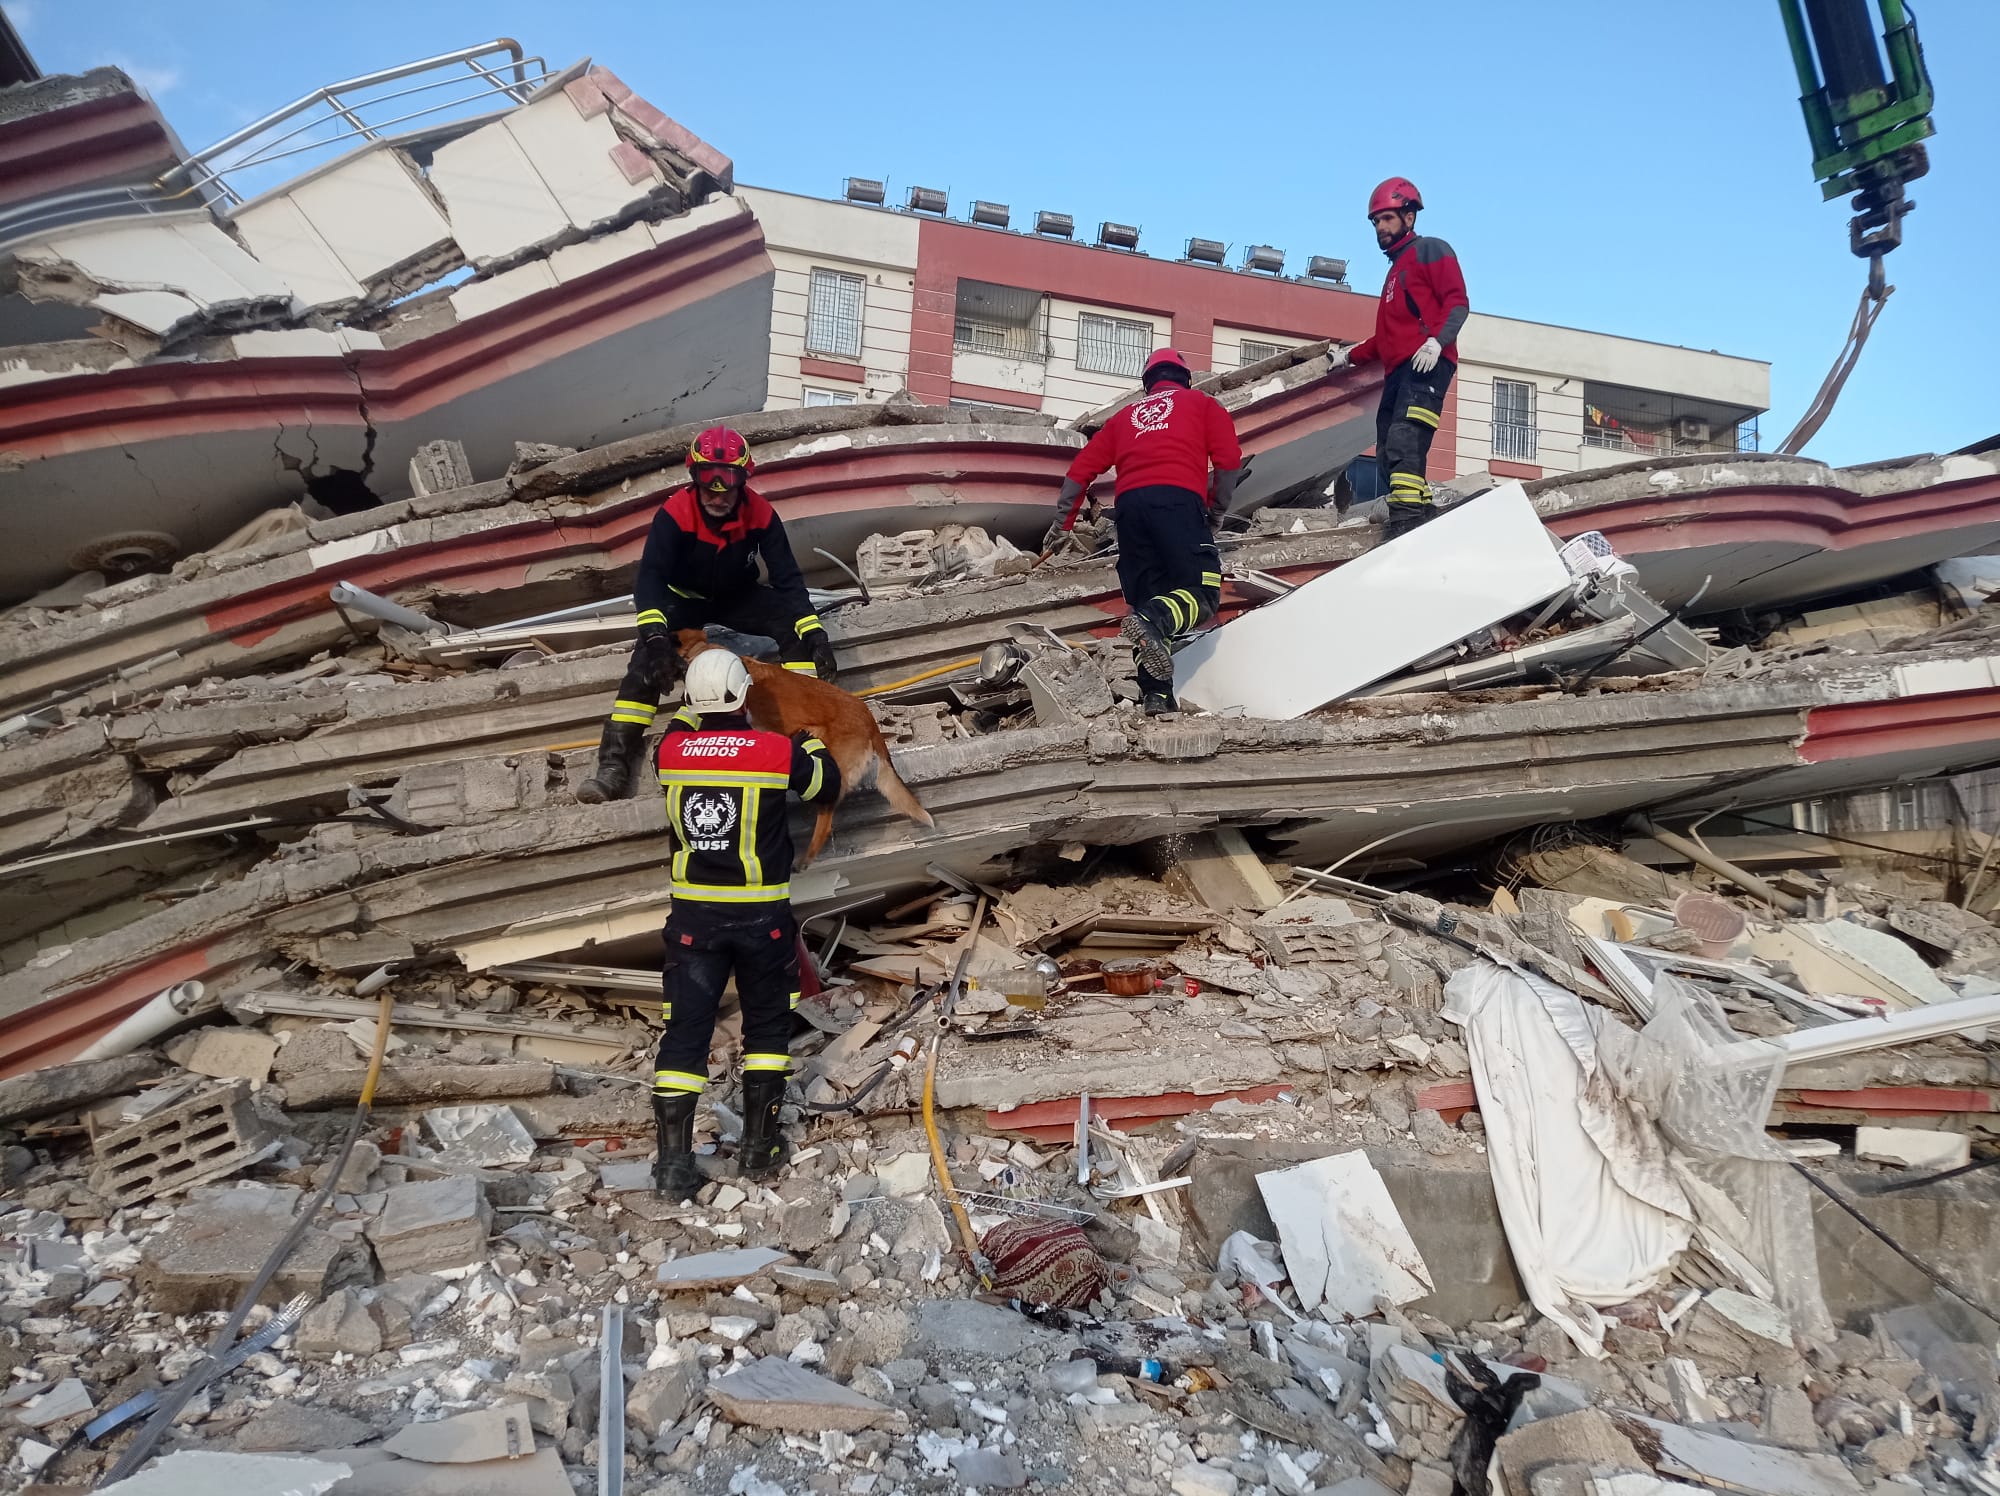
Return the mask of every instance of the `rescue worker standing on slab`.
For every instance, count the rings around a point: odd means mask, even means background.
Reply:
[[[803,734],[793,738],[752,728],[743,709],[751,684],[741,658],[721,648],[700,652],[686,669],[684,708],[672,719],[656,755],[674,849],[670,867],[672,906],[664,929],[663,1032],[657,1052],[653,1102],[658,1142],[653,1181],[660,1197],[685,1201],[702,1185],[692,1152],[696,1107],[708,1083],[708,1058],[720,997],[733,973],[742,1009],[744,1131],[737,1158],[739,1175],[755,1179],[775,1174],[787,1154],[778,1123],[789,1069],[789,1040],[800,987],[798,927],[788,898],[793,849],[786,813],[788,791],[808,802],[833,803],[840,790],[839,768],[820,740]]]
[[[772,505],[747,484],[755,466],[745,439],[734,430],[719,425],[700,432],[687,452],[688,483],[673,491],[654,516],[634,586],[639,637],[601,738],[595,774],[577,789],[577,800],[592,804],[628,797],[645,733],[653,724],[662,691],[678,678],[680,663],[675,633],[716,623],[744,634],[770,637],[778,643],[785,667],[832,681],[837,670],[833,651],[811,602],[782,524]],[[769,585],[757,583],[757,564],[761,560]]]
[[[1144,710],[1151,716],[1176,711],[1171,657],[1174,647],[1220,607],[1221,574],[1214,529],[1228,509],[1242,465],[1242,455],[1231,417],[1212,396],[1191,390],[1191,370],[1181,354],[1170,348],[1153,353],[1142,373],[1143,396],[1114,414],[1079,453],[1061,486],[1057,517],[1043,544],[1048,550],[1073,527],[1090,484],[1108,469],[1116,469],[1114,518],[1119,552],[1117,568],[1121,591],[1130,610],[1120,629],[1133,648]]]
[[[1444,240],[1415,233],[1416,216],[1424,205],[1414,184],[1398,176],[1378,184],[1369,200],[1368,217],[1390,265],[1377,309],[1374,336],[1334,356],[1333,369],[1380,359],[1386,372],[1377,421],[1377,463],[1387,489],[1387,540],[1433,518],[1436,512],[1427,472],[1428,452],[1439,425],[1446,393],[1457,366],[1456,339],[1470,313],[1466,288],[1456,255]]]

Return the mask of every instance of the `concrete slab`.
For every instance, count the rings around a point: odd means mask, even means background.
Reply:
[[[335,1496],[575,1496],[557,1451],[546,1447],[525,1458],[464,1465],[439,1465],[399,1459],[375,1449],[343,1451],[337,1457],[352,1466],[353,1473],[339,1486]]]
[[[295,199],[295,193],[269,199],[237,215],[233,223],[254,255],[288,282],[301,301],[312,307],[339,305],[359,300],[367,289],[323,238]]]
[[[323,174],[309,178],[286,194],[341,268],[356,281],[367,284],[412,261],[444,250],[451,241],[453,228],[396,153],[378,149],[349,160]]]
[[[203,1031],[183,1067],[195,1073],[221,1079],[241,1079],[258,1082],[268,1078],[279,1044],[273,1036],[259,1029],[216,1027]]]
[[[290,1226],[300,1193],[295,1188],[251,1187],[197,1191],[164,1228],[145,1242],[136,1280],[150,1298],[150,1307],[173,1315],[227,1308],[241,1295]],[[320,1229],[309,1227],[265,1290],[261,1301],[276,1304],[302,1292],[317,1300],[325,1295],[327,1277],[340,1245]]]
[[[572,225],[560,202],[541,181],[528,155],[502,122],[495,122],[442,146],[434,153],[429,181],[444,199],[453,237],[475,265],[501,259],[569,231]]]
[[[735,1250],[695,1254],[664,1263],[658,1269],[656,1281],[665,1292],[688,1292],[711,1289],[730,1289],[774,1265],[791,1261],[789,1254],[775,1249],[757,1247]]]
[[[736,1372],[708,1383],[708,1396],[728,1420],[753,1427],[799,1433],[846,1431],[888,1426],[898,1420],[890,1408],[782,1358],[767,1355]]]
[[[615,152],[621,141],[609,118],[602,114],[586,118],[567,95],[557,94],[509,114],[502,122],[576,228],[587,229],[639,206],[665,178],[655,169],[638,182],[631,181]]]
[[[514,1402],[432,1422],[406,1424],[381,1446],[401,1458],[432,1464],[458,1465],[525,1458],[536,1452],[528,1407],[524,1402]]]
[[[135,1476],[100,1488],[108,1496],[213,1496],[216,1491],[228,1491],[234,1496],[319,1496],[353,1473],[351,1465],[334,1459],[289,1458],[284,1456],[183,1450],[171,1453]]]
[[[449,1178],[401,1185],[390,1190],[381,1215],[369,1225],[368,1234],[386,1276],[469,1264],[483,1259],[492,1216],[478,1182],[468,1177]]]

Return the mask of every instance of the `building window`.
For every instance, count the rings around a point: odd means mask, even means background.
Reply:
[[[851,392],[805,387],[803,393],[803,405],[808,408],[823,406],[848,405],[857,403],[857,396]]]
[[[1154,329],[1150,323],[1084,313],[1079,316],[1077,366],[1081,371],[1111,374],[1130,379],[1137,379],[1151,350]]]
[[[1492,455],[1505,460],[1532,463],[1537,461],[1536,386],[1530,382],[1495,378],[1493,382],[1492,418]]]
[[[808,352],[852,360],[860,358],[864,289],[864,277],[858,274],[813,267],[810,276],[805,346]]]
[[[1248,339],[1244,339],[1240,345],[1239,367],[1247,367],[1288,351],[1288,345]]]
[[[1585,383],[1583,446],[1653,458],[1678,455],[1724,455],[1759,450],[1758,411],[1672,394],[1591,383]]]
[[[1049,310],[1046,296],[1042,292],[962,279],[957,286],[954,351],[979,353],[1005,358],[1045,363],[1049,356]]]

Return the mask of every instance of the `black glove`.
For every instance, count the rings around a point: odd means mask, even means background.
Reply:
[[[666,625],[659,623],[646,623],[638,627],[638,652],[646,667],[663,690],[677,678],[679,658],[673,633]]]
[[[836,657],[830,641],[822,630],[813,632],[809,641],[813,665],[820,680],[830,683],[836,680],[838,672]]]

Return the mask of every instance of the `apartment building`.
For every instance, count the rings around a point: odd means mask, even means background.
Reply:
[[[1346,284],[1342,261],[1312,260],[1313,277],[1286,276],[1282,252],[1256,245],[1237,269],[1221,264],[1223,245],[1196,240],[1174,259],[1138,250],[1136,231],[1105,223],[1088,243],[1064,215],[1041,213],[1029,229],[1012,227],[1006,207],[975,202],[964,220],[949,215],[942,195],[917,190],[912,199],[933,211],[740,187],[761,226],[776,273],[767,408],[881,400],[906,387],[920,401],[1036,409],[1068,420],[1131,389],[1147,351],[1171,342],[1199,369],[1230,371],[1320,338],[1360,339],[1373,328],[1374,295]],[[1462,361],[1433,452],[1432,476],[1533,477],[1661,456],[1756,449],[1768,394],[1767,362],[1475,312],[1459,342]],[[1475,279],[1476,298],[1492,294]]]

